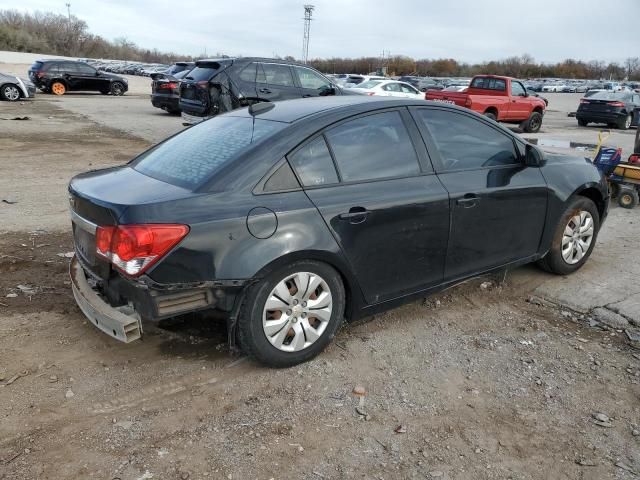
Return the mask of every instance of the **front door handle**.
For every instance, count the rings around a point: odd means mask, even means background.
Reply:
[[[366,209],[362,207],[351,207],[348,213],[342,213],[337,217],[341,220],[348,220],[352,224],[358,224],[366,221],[368,216],[371,212]]]
[[[272,93],[270,89],[266,88],[263,88],[259,89],[259,92],[263,93],[268,94]]]
[[[474,194],[466,194],[465,196],[456,200],[456,204],[461,206],[464,208],[472,208],[476,206],[479,202],[479,200],[480,200],[478,196]]]

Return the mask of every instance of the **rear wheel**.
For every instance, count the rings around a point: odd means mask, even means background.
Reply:
[[[578,119],[578,125],[582,127],[584,127],[588,126],[589,121],[588,123],[586,120],[582,119]]]
[[[639,204],[639,195],[637,190],[629,188],[621,188],[618,194],[618,203],[620,207],[628,209],[632,209]]]
[[[246,353],[262,363],[275,367],[289,367],[311,359],[321,352],[333,338],[343,319],[345,307],[345,295],[344,288],[340,275],[329,265],[315,261],[306,260],[296,262],[287,267],[271,273],[258,283],[250,288],[244,303],[238,325],[240,344]]]
[[[630,114],[625,117],[619,120],[618,124],[617,125],[619,129],[624,130],[628,130],[630,127],[632,122],[633,116]]]
[[[11,101],[18,101],[20,98],[20,91],[16,85],[11,84],[3,85],[0,91],[0,98],[4,100]]]
[[[120,82],[115,82],[111,83],[110,89],[110,93],[115,96],[120,96],[124,94],[125,93],[125,89],[124,85]]]
[[[546,271],[560,275],[566,275],[572,273],[582,267],[589,257],[595,245],[599,226],[599,213],[593,201],[584,197],[577,197],[569,205],[561,217],[555,232],[551,248],[544,258],[539,261],[538,265]]]
[[[542,123],[542,115],[538,112],[532,112],[529,118],[525,123],[524,130],[528,133],[535,133],[539,131],[541,127]]]
[[[486,111],[484,114],[484,116],[494,121],[497,121],[497,115],[492,111]]]
[[[66,92],[66,85],[61,82],[57,81],[53,83],[52,83],[50,88],[52,93],[59,96],[64,95]]]

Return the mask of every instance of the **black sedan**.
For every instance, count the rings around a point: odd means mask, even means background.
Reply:
[[[388,309],[486,272],[536,261],[548,271],[565,275],[577,270],[589,259],[601,225],[607,215],[608,189],[596,168],[585,159],[546,154],[503,127],[467,109],[417,100],[379,99],[357,96],[342,96],[259,104],[212,118],[182,132],[141,154],[127,165],[78,175],[69,184],[76,255],[71,265],[73,293],[84,314],[104,332],[126,343],[141,337],[142,323],[212,308],[226,315],[230,339],[259,361],[278,367],[291,366],[314,357],[332,340],[344,318],[354,319]]]
[[[576,115],[579,126],[586,126],[590,123],[606,123],[608,126],[626,130],[633,126],[637,126],[638,120],[633,116],[634,109],[640,108],[640,94],[631,92],[620,92],[600,91],[586,98],[581,99]]]
[[[184,70],[172,75],[168,74],[158,73],[150,75],[152,81],[151,85],[152,89],[151,98],[151,102],[154,107],[162,109],[171,114],[176,114],[181,112],[180,107],[180,83],[182,79],[189,74],[189,70]]]

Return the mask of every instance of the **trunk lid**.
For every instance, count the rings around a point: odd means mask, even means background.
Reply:
[[[426,94],[426,100],[457,105],[458,106],[465,107],[466,102],[468,97],[468,93],[460,92],[448,91],[428,90]]]

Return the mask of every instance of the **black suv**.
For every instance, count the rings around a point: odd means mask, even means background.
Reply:
[[[104,94],[111,94],[117,96],[123,95],[128,89],[128,83],[126,79],[116,75],[99,71],[87,63],[67,60],[37,60],[29,70],[29,77],[36,86],[46,93],[52,93],[56,95],[63,95],[68,91],[98,91]]]
[[[180,101],[179,105],[184,120],[189,123],[196,123],[207,117],[259,102],[272,102],[300,98],[346,94],[341,89],[318,71],[308,66],[284,60],[259,58],[222,58],[196,61],[194,69],[182,80],[180,87]]]

